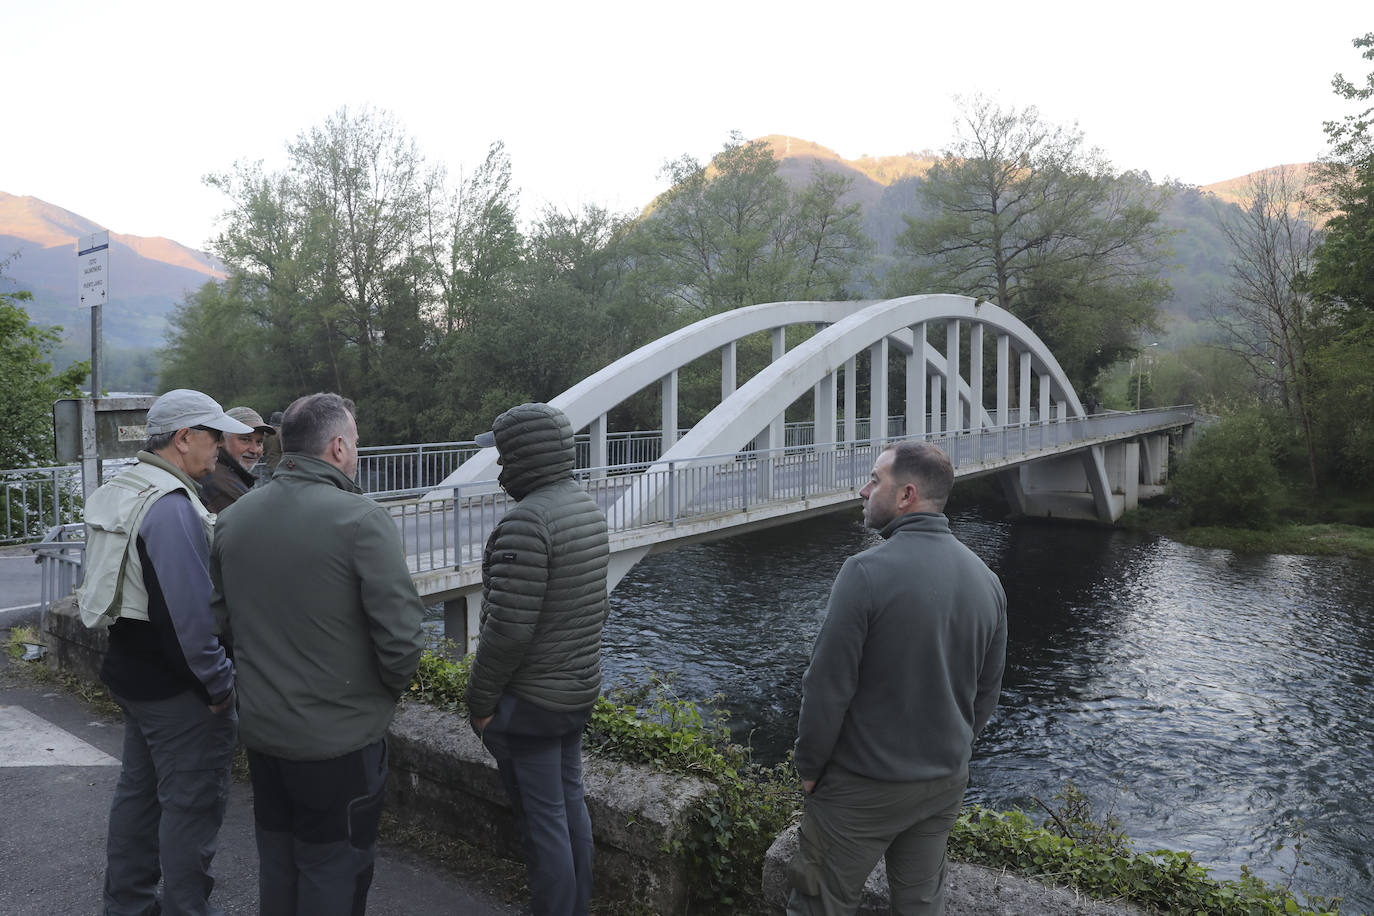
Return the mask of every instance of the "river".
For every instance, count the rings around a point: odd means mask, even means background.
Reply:
[[[971,511],[952,514],[953,530],[1002,578],[1009,600],[1008,666],[998,711],[976,746],[967,799],[993,807],[1034,809],[1033,795],[1048,801],[1070,779],[1090,796],[1099,812],[1114,812],[1140,851],[1160,847],[1191,850],[1220,877],[1237,878],[1243,864],[1268,881],[1292,881],[1295,890],[1342,896],[1345,913],[1374,910],[1374,563],[1338,558],[1250,555],[1190,547],[1159,537],[1092,527],[992,520]],[[613,593],[604,650],[607,686],[641,682],[646,670],[672,673],[679,695],[699,701],[721,694],[738,738],[749,741],[762,762],[781,760],[795,734],[800,683],[834,575],[846,557],[877,541],[853,512],[651,557],[633,570]]]

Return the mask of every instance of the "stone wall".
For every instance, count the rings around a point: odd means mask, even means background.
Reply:
[[[107,628],[89,629],[82,623],[74,596],[54,602],[43,615],[42,629],[48,650],[45,660],[51,670],[72,675],[90,682],[98,682],[102,659],[108,644],[108,632]]]
[[[1045,916],[1145,916],[1146,911],[1128,904],[1104,902],[1085,897],[1068,888],[1048,885],[1022,877],[979,866],[950,861],[946,878],[946,916],[1025,916],[1030,913]],[[788,892],[785,873],[786,864],[797,847],[797,828],[795,824],[782,833],[767,852],[763,874],[763,897],[769,916],[783,915]],[[856,916],[885,916],[890,912],[888,886],[885,865],[881,860],[866,883]]]
[[[663,914],[686,912],[688,883],[685,858],[666,851],[685,838],[692,811],[713,791],[712,785],[693,778],[659,773],[646,768],[584,755],[584,782],[596,846],[594,882],[597,900],[637,903]],[[463,717],[416,703],[402,702],[389,733],[390,759],[388,806],[393,813],[517,860],[521,859],[510,809],[494,762]]]

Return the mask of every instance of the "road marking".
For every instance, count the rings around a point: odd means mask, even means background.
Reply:
[[[12,611],[31,610],[40,607],[40,604],[35,603],[33,604],[23,605],[4,608],[0,608],[0,613],[3,613]]]
[[[120,761],[22,707],[14,706],[0,706],[0,767],[63,766],[120,766]]]

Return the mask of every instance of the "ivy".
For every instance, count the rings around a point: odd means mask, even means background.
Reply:
[[[670,850],[685,856],[691,869],[691,889],[697,904],[719,912],[759,912],[759,880],[766,851],[779,833],[798,815],[802,800],[798,779],[789,761],[767,768],[753,761],[748,749],[732,742],[718,697],[704,707],[676,695],[669,678],[651,673],[640,688],[614,690],[596,701],[584,744],[595,754],[664,771],[693,775],[716,786],[687,828],[686,838]],[[1041,803],[1049,815],[1041,826],[1023,811],[997,812],[973,804],[962,811],[949,837],[949,857],[1065,885],[1099,899],[1119,899],[1172,914],[1220,916],[1335,916],[1336,902],[1308,896],[1304,905],[1285,887],[1270,885],[1243,868],[1240,880],[1218,880],[1189,853],[1159,849],[1137,854],[1114,817],[1096,818],[1086,797],[1070,781],[1056,797],[1057,807]],[[463,697],[472,656],[456,661],[434,652],[426,652],[408,692],[414,700],[466,714]]]

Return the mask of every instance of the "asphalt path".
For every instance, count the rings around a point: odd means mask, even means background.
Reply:
[[[100,913],[108,811],[118,773],[123,731],[122,722],[104,718],[80,698],[36,680],[0,651],[0,788],[5,802],[0,818],[0,913],[4,916],[66,916]],[[381,845],[368,905],[371,916],[428,916],[432,914],[471,914],[475,916],[515,916],[523,911],[478,884],[411,853]],[[257,862],[250,786],[235,781],[214,864],[217,883],[211,900],[231,916],[257,913]],[[8,630],[0,628],[0,640],[8,641]]]
[[[41,596],[41,568],[35,561],[33,552],[25,547],[2,547],[0,551],[0,628],[26,623],[36,623],[38,608]]]

